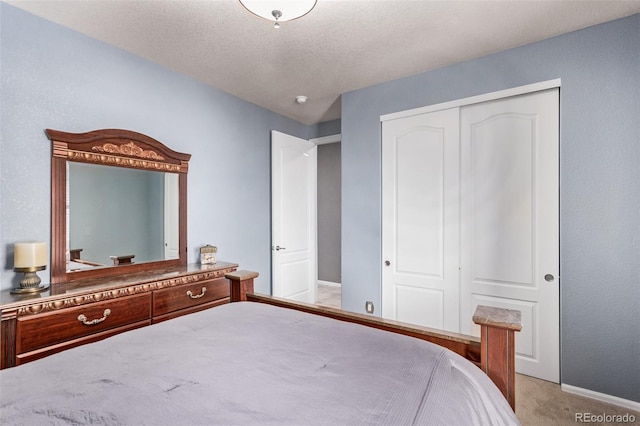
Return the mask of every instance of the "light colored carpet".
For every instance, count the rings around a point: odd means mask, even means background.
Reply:
[[[592,399],[568,393],[561,390],[560,385],[523,375],[516,374],[516,413],[523,426],[552,426],[577,425],[576,414],[582,413],[584,419],[589,414],[596,416],[604,414],[609,415],[623,415],[628,414],[635,417],[635,421],[631,423],[609,423],[587,422],[591,425],[598,425],[625,424],[640,425],[640,412],[605,403]],[[318,304],[337,308],[341,308],[341,287],[318,285]]]
[[[581,414],[584,420],[588,414],[595,416],[604,414],[613,416],[628,414],[636,418],[634,423],[597,422],[588,422],[592,425],[617,424],[640,424],[640,412],[635,411],[562,391],[560,385],[541,380],[523,375],[516,374],[516,413],[523,426],[552,425],[562,426],[567,425],[574,425],[581,422],[576,421],[576,416]]]

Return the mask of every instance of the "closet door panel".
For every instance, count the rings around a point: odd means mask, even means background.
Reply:
[[[459,325],[458,228],[459,216],[458,206],[459,146],[459,113],[458,108],[383,122],[383,262],[383,278],[382,317],[453,331],[458,331]]]
[[[534,226],[532,208],[534,186],[531,161],[535,135],[536,117],[524,114],[518,115],[509,114],[495,116],[472,125],[470,131],[471,142],[467,145],[470,169],[465,171],[470,187],[467,194],[472,198],[464,201],[472,208],[472,229],[474,233],[470,239],[473,263],[472,267],[474,282],[481,281],[492,283],[508,283],[528,286],[532,285],[532,255]],[[509,262],[500,262],[495,259],[509,259]]]
[[[461,144],[461,250],[460,255],[461,277],[461,333],[478,335],[479,331],[470,318],[478,304],[520,310],[523,314],[523,332],[516,334],[516,367],[518,372],[556,382],[559,378],[559,148],[559,97],[557,89],[545,91],[463,107],[460,114]]]
[[[443,278],[443,238],[444,188],[443,163],[444,145],[443,128],[425,127],[414,128],[410,133],[396,137],[396,207],[397,221],[396,226],[397,272],[422,274],[439,278]]]

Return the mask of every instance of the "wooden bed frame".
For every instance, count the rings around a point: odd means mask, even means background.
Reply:
[[[375,328],[409,336],[437,344],[453,351],[474,363],[484,371],[504,395],[511,407],[515,412],[515,332],[520,331],[522,327],[520,311],[482,306],[478,306],[472,320],[481,327],[481,339],[472,336],[442,331],[362,314],[353,313],[333,308],[292,301],[254,293],[253,281],[258,276],[257,272],[239,270],[224,276],[231,281],[231,302],[245,301],[269,304]]]

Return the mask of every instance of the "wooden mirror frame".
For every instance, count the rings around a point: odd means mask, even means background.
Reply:
[[[187,264],[187,181],[188,165],[191,155],[174,151],[155,139],[136,132],[119,129],[104,129],[83,133],[69,133],[46,128],[46,134],[52,144],[51,191],[52,208],[51,223],[51,283],[70,282],[90,278],[114,276],[127,273],[144,271]],[[66,257],[66,207],[67,161],[77,162],[163,172],[178,173],[179,197],[179,217],[178,230],[179,258],[174,259],[105,267],[67,272]]]

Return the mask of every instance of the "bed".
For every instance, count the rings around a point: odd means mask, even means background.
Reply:
[[[420,339],[310,313],[277,305],[289,303],[244,293],[242,299],[253,301],[228,304],[114,336],[104,340],[69,350],[20,366],[0,371],[0,417],[5,424],[30,424],[207,425],[212,424],[267,425],[338,424],[466,424],[519,424],[516,416],[502,393],[479,367],[450,350]]]

